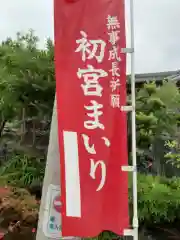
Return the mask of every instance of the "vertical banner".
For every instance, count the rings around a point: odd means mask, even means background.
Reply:
[[[126,57],[124,53],[121,53],[121,48],[125,48],[125,8],[123,0],[54,0],[55,18],[55,61],[57,89],[57,103],[61,177],[62,203],[62,236],[94,237],[104,230],[109,230],[123,236],[123,230],[128,227],[129,222],[128,209],[128,173],[121,170],[121,166],[128,165],[127,154],[127,124],[126,113],[121,110],[121,106],[126,105]]]

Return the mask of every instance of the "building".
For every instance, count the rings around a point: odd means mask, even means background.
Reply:
[[[159,84],[161,84],[162,80],[166,79],[175,81],[177,82],[177,86],[180,87],[180,70],[176,70],[178,71],[169,71],[161,72],[149,73],[135,74],[136,86],[137,89],[141,88],[144,83],[146,82],[153,81],[153,80],[157,82],[157,86],[159,81]],[[128,75],[127,78],[127,92],[130,93],[130,75]]]
[[[135,75],[136,83],[142,83],[146,81],[151,81],[153,80],[158,81],[162,81],[163,79],[167,79],[176,81],[180,81],[180,70],[176,70],[178,71],[169,71],[163,72],[149,73],[137,74]]]

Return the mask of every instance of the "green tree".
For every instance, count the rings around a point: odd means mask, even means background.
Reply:
[[[7,122],[11,122],[15,120],[21,120],[24,124],[26,119],[31,119],[33,123],[43,120],[49,122],[51,117],[53,105],[55,89],[54,70],[54,47],[51,40],[47,38],[46,47],[44,50],[38,48],[39,40],[32,30],[31,30],[26,34],[17,33],[17,36],[15,40],[9,38],[0,45],[0,88],[1,92],[0,101],[1,118],[0,131],[1,135],[4,127]]]
[[[8,143],[8,150],[12,147],[12,153],[6,157],[6,161],[0,170],[1,180],[11,184],[16,181],[17,185],[27,186],[33,183],[37,180],[41,182],[44,174],[45,158],[44,152],[34,151],[38,145],[38,141],[46,134],[48,138],[49,129],[53,107],[55,90],[54,67],[54,45],[50,38],[46,40],[46,49],[39,49],[39,40],[32,30],[24,34],[18,33],[17,34],[15,39],[8,38],[0,44],[0,89],[1,93],[0,98],[0,141]],[[26,139],[26,135],[32,135],[32,147],[22,141]],[[41,130],[42,121],[44,126]],[[31,129],[34,132],[31,134]],[[0,163],[2,162],[0,158]]]
[[[156,82],[146,83],[144,84],[143,88],[137,91],[136,100],[136,111],[137,131],[137,135],[138,159],[141,164],[145,161],[147,155],[154,159],[154,166],[157,174],[161,174],[165,173],[165,162],[164,157],[166,150],[164,146],[165,142],[166,141],[176,137],[176,135],[178,128],[178,120],[179,116],[178,109],[180,102],[180,95],[177,87],[175,82],[166,81],[164,80],[160,86],[156,86]]]

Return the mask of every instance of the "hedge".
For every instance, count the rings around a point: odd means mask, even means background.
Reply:
[[[139,219],[140,223],[151,224],[155,224],[171,222],[171,223],[178,220],[180,221],[180,178],[175,178],[168,179],[164,177],[154,176],[148,175],[144,175],[138,174],[138,209]],[[130,183],[130,189],[132,186]],[[130,201],[132,200],[130,195]]]
[[[168,223],[172,225],[173,221],[174,222],[180,221],[180,178],[175,178],[168,179],[163,177],[138,174],[138,212],[139,216],[140,226],[146,226],[164,224]],[[38,216],[37,217],[39,205],[35,198],[30,195],[27,191],[19,189],[9,188],[9,192],[5,196],[0,194],[0,218],[4,220],[1,222],[0,227],[7,227],[9,223],[15,220],[14,217],[18,220],[22,222],[22,224],[30,227],[31,228],[36,228]],[[130,179],[129,189],[130,193],[132,192],[132,184]],[[130,200],[130,209],[132,206],[132,195],[130,194],[129,198]]]

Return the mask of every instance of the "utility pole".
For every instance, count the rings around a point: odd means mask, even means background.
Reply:
[[[37,231],[36,240],[52,240],[52,238],[46,237],[43,232],[43,221],[46,203],[46,198],[48,190],[49,185],[51,184],[59,186],[60,184],[60,157],[59,153],[58,134],[57,111],[56,104],[56,98],[54,102],[54,103],[52,119],[50,132],[50,136],[48,149],[46,167],[43,185],[41,204],[39,214],[38,228]],[[79,239],[74,237],[73,237],[72,240]]]

